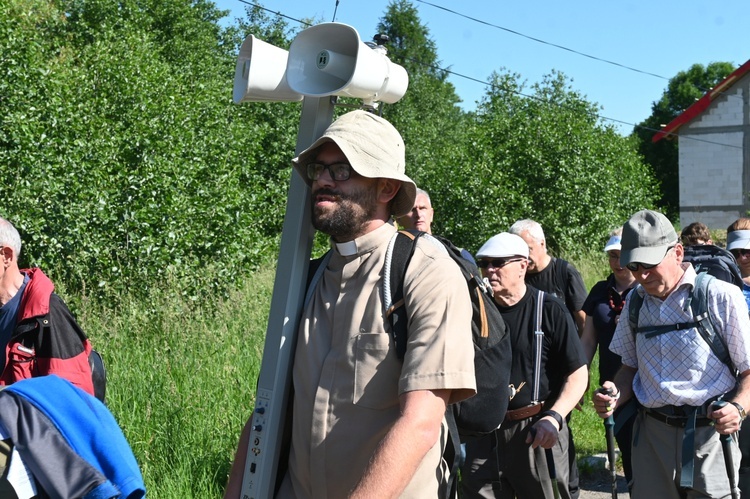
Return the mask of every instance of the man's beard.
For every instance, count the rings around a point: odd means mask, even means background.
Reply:
[[[374,218],[377,207],[376,192],[376,185],[362,188],[347,194],[330,189],[322,188],[313,193],[312,220],[315,228],[331,236],[334,240],[343,242],[352,240],[359,236],[363,233],[366,224]],[[336,197],[336,206],[330,209],[323,209],[315,206],[315,195],[323,194]]]

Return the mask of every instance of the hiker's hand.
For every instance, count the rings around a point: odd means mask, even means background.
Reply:
[[[620,394],[620,392],[614,384],[610,381],[606,381],[601,388],[597,389],[594,394],[593,399],[594,406],[597,413],[603,420],[613,414],[617,404]]]
[[[714,420],[714,426],[718,433],[723,434],[731,434],[739,430],[742,422],[742,419],[739,412],[739,409],[729,402],[722,405],[715,403],[710,406],[709,410],[708,417]]]
[[[530,427],[529,432],[526,439],[526,443],[531,445],[532,448],[542,447],[546,449],[553,447],[557,441],[559,433],[557,420],[550,416],[545,416],[539,420]]]

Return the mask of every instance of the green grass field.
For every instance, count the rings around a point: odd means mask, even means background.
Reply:
[[[79,320],[106,361],[108,372],[107,404],[120,424],[140,464],[150,497],[161,499],[220,498],[222,494],[241,428],[251,412],[275,273],[267,268],[252,274],[241,289],[234,290],[228,299],[218,301],[209,308],[199,306],[165,287],[145,302],[123,298],[116,309],[106,309],[84,304],[78,314]],[[575,411],[572,420],[579,457],[605,450],[603,427],[588,398],[581,412]],[[595,281],[604,274],[595,259],[591,265],[579,265],[581,271]]]

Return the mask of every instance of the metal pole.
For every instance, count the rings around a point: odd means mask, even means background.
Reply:
[[[296,173],[292,171],[277,268],[260,372],[257,384],[255,408],[253,414],[241,495],[242,499],[270,498],[274,496],[289,398],[293,358],[314,232],[310,219],[310,191],[304,180]],[[321,136],[332,120],[335,97],[310,98],[304,97],[296,148],[297,155]]]

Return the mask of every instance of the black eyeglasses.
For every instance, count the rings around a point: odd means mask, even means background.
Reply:
[[[483,268],[488,268],[491,264],[495,269],[499,269],[504,267],[511,263],[521,261],[524,259],[522,258],[517,258],[513,259],[482,259],[477,262],[478,267]]]
[[[317,163],[311,163],[307,165],[307,175],[309,179],[315,181],[319,179],[324,170],[328,170],[331,177],[334,181],[345,181],[349,179],[351,175],[351,165],[344,163],[335,163],[328,165]]]
[[[734,254],[734,256],[737,258],[741,256],[746,256],[750,253],[750,249],[734,249],[730,251]]]
[[[655,267],[660,264],[669,252],[674,246],[667,248],[667,249],[663,258],[658,263],[654,264],[647,264],[640,262],[631,262],[625,265],[627,269],[633,272],[637,272],[639,269],[639,267],[645,270],[649,270]]]

